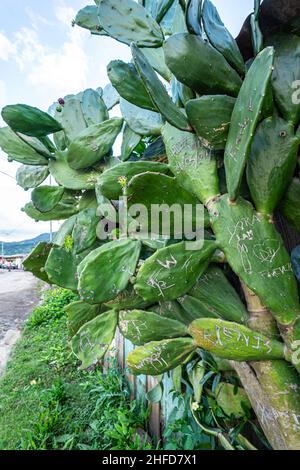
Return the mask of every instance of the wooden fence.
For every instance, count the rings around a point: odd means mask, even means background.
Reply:
[[[129,353],[135,348],[133,344],[127,340],[117,331],[116,336],[111,351],[107,356],[104,363],[104,368],[108,368],[112,358],[116,356],[119,366],[125,373],[130,386],[132,398],[136,398],[140,402],[146,403],[147,399],[146,397],[147,393],[160,383],[157,378],[143,375],[139,376],[133,376],[126,366],[126,360]],[[178,399],[174,398],[172,394],[174,388],[171,373],[165,373],[161,381],[162,388],[163,390],[162,397],[159,403],[150,404],[150,411],[149,428],[151,435],[158,440],[162,439],[163,430],[169,421],[169,418],[175,406],[178,408],[177,418],[181,417],[184,411],[180,406]]]

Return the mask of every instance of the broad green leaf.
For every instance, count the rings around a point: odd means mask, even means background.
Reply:
[[[237,418],[241,418],[245,416],[246,410],[250,411],[252,407],[250,402],[245,391],[241,387],[237,387],[232,384],[223,382],[219,383],[216,389],[215,394],[217,402],[227,416]]]
[[[284,344],[252,330],[242,325],[217,319],[207,319],[203,318],[194,321],[189,328],[189,332],[193,338],[196,345],[201,348],[221,358],[237,361],[254,361],[278,359],[282,359],[285,357]]]
[[[72,338],[72,348],[73,352],[82,363],[81,368],[82,370],[97,364],[103,357],[113,341],[117,325],[118,316],[115,311],[108,311],[98,316],[81,327],[77,334]]]
[[[272,214],[282,199],[292,179],[297,162],[297,156],[299,144],[294,132],[294,127],[292,123],[288,123],[275,114],[274,116],[263,121],[257,129],[252,145],[247,168],[247,181],[256,209],[260,212]]]
[[[26,258],[23,262],[23,266],[25,270],[30,272],[36,277],[50,284],[50,281],[47,274],[44,270],[47,259],[52,248],[52,244],[44,242],[40,242]]]
[[[83,170],[76,170],[70,167],[67,161],[67,154],[64,152],[56,152],[56,160],[51,160],[49,164],[49,169],[51,174],[59,185],[63,186],[67,189],[75,190],[94,189],[98,178],[102,172],[102,168],[94,169],[96,168],[90,168]]]
[[[157,47],[161,46],[164,38],[161,29],[154,19],[151,17],[143,7],[132,0],[122,0],[121,2],[118,0],[100,0],[98,13],[100,24],[105,31],[112,37],[119,41],[129,45],[133,42],[137,43],[139,46],[152,47]]]
[[[126,123],[123,132],[123,137],[121,149],[121,156],[120,158],[122,162],[123,162],[127,161],[130,157],[133,151],[140,142],[142,138],[139,134],[135,133]]]
[[[133,240],[127,239],[125,240],[119,240],[107,243],[100,247],[90,254],[87,260],[83,260],[82,266],[79,266],[79,291],[82,299],[92,304],[96,304],[109,301],[115,298],[121,292],[126,289],[130,279],[134,274],[139,257],[141,248],[140,242]]]
[[[3,108],[1,114],[3,119],[10,128],[16,132],[19,132],[26,135],[34,137],[43,137],[62,130],[61,124],[48,114],[36,108],[22,104],[18,104],[14,105],[10,105]]]
[[[164,44],[164,48],[166,63],[171,71],[179,81],[200,94],[226,94],[230,96],[237,96],[241,87],[242,81],[236,71],[231,67],[223,56],[206,41],[199,36],[186,33],[180,33],[172,36],[167,39]]]
[[[26,165],[45,166],[48,164],[48,160],[43,156],[39,153],[34,150],[31,146],[26,143],[16,134],[8,127],[3,127],[5,128],[0,128],[0,146],[4,152],[8,155],[9,160],[13,160]]]
[[[50,253],[45,266],[45,270],[49,278],[52,283],[61,287],[75,291],[77,291],[78,282],[77,273],[77,265],[81,262],[82,258],[76,255],[62,247],[53,247]]]
[[[157,108],[150,97],[148,92],[141,78],[138,73],[134,64],[130,63],[126,63],[120,60],[115,60],[110,62],[107,68],[108,76],[112,84],[122,98],[139,107],[153,111],[157,111]]]
[[[266,41],[267,45],[272,45],[275,49],[274,70],[272,76],[272,85],[275,96],[275,100],[285,120],[294,124],[298,124],[300,120],[300,107],[297,99],[299,87],[300,51],[300,37],[292,34],[277,34],[267,38]]]
[[[135,345],[142,345],[152,341],[159,341],[165,339],[180,337],[184,337],[187,333],[187,327],[182,323],[172,319],[164,318],[154,312],[138,310],[134,310],[130,311],[121,311],[119,315],[119,328],[123,336],[129,340]]]
[[[219,318],[230,321],[234,321],[238,323],[246,323],[248,319],[248,314],[245,307],[237,293],[229,282],[221,269],[215,266],[210,266],[204,274],[200,276],[197,282],[186,296],[180,297],[178,300],[183,309],[186,310],[190,317],[199,318]]]
[[[103,308],[101,305],[97,305],[93,306],[82,301],[78,301],[67,305],[64,309],[67,315],[68,319],[68,326],[70,333],[72,336],[76,335],[80,328],[87,323],[92,320],[103,312]]]
[[[134,287],[137,293],[146,300],[159,301],[172,300],[177,298],[189,291],[196,282],[198,277],[207,269],[210,259],[217,247],[216,242],[206,241],[200,241],[198,250],[188,250],[185,241],[159,250],[144,262],[138,273],[136,282]]]
[[[196,348],[192,340],[188,338],[180,338],[174,339],[151,342],[143,346],[138,347],[128,355],[127,362],[129,368],[134,375],[139,375],[144,374],[154,376],[162,374],[176,367],[184,362]]]
[[[164,86],[157,76],[154,70],[149,63],[142,51],[134,44],[131,47],[132,54],[136,69],[155,107],[167,121],[179,129],[188,131],[192,130],[184,113],[174,104]]]
[[[211,217],[213,229],[221,248],[224,252],[227,260],[233,270],[239,277],[260,299],[263,304],[269,308],[279,323],[284,324],[291,324],[299,316],[299,305],[297,285],[292,270],[290,258],[284,246],[281,238],[269,216],[256,212],[250,203],[239,197],[235,203],[231,203],[227,194],[211,207]]]
[[[194,134],[183,132],[167,124],[163,127],[162,134],[165,145],[170,167],[178,182],[184,188],[198,197],[200,201],[206,202],[219,195],[219,189],[217,169],[217,162],[215,156],[212,151],[204,147],[199,140]]]
[[[159,113],[140,108],[141,107],[136,106],[121,98],[120,102],[121,112],[124,119],[130,128],[136,133],[143,136],[154,135],[160,135],[163,122],[161,115]]]
[[[54,210],[61,200],[64,194],[64,188],[59,186],[40,186],[42,187],[35,188],[32,192],[31,196],[32,202],[35,208],[39,211],[44,213]]]
[[[67,160],[70,167],[76,170],[80,170],[88,168],[102,160],[111,149],[117,137],[121,130],[123,124],[123,120],[119,118],[112,118],[100,124],[90,126],[79,134],[76,139],[74,139],[68,149]]]
[[[93,246],[97,239],[97,227],[101,219],[97,216],[97,212],[95,208],[87,208],[79,213],[76,218],[72,234],[73,242],[73,247],[76,253],[78,254],[84,251]]]
[[[137,162],[129,162],[123,163],[105,171],[99,178],[97,182],[97,186],[103,195],[109,199],[113,200],[115,199],[117,200],[122,194],[122,187],[120,183],[120,177],[126,178],[128,183],[131,179],[131,178],[139,174],[150,172],[154,172],[164,174],[169,173],[169,169],[168,165],[156,162],[139,161]]]
[[[42,183],[44,182],[49,175],[49,171],[48,167],[42,166],[37,166],[23,165],[18,168],[16,175],[17,184],[23,188],[26,192],[29,189],[38,187]]]
[[[204,0],[202,12],[202,19],[205,31],[206,34],[210,42],[225,58],[242,76],[245,72],[245,67],[243,58],[235,40],[223,23],[216,8],[210,0]]]
[[[188,118],[190,122],[201,142],[205,147],[217,150],[221,150],[225,148],[229,130],[232,114],[236,100],[234,98],[223,95],[211,95],[188,101],[186,104],[186,110]]]
[[[273,67],[274,49],[269,47],[265,49],[256,57],[249,70],[244,81],[238,97],[233,111],[225,153],[224,159],[226,171],[226,176],[229,195],[231,200],[235,200],[238,195],[244,171],[250,152],[255,130],[260,119],[267,90],[271,76]]]

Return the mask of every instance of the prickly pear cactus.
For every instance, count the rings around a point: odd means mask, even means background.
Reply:
[[[34,220],[65,220],[51,245],[39,245],[25,261],[25,268],[44,280],[77,291],[82,299],[68,307],[73,350],[84,367],[91,367],[101,360],[113,339],[117,325],[123,335],[137,345],[128,358],[128,365],[134,374],[158,375],[175,368],[174,377],[184,366],[198,401],[206,391],[202,385],[207,361],[220,371],[236,369],[241,396],[251,405],[268,440],[275,449],[300,449],[300,407],[297,346],[300,310],[297,286],[290,257],[275,223],[276,212],[281,213],[299,232],[300,228],[299,181],[299,107],[290,102],[299,72],[299,36],[272,29],[272,37],[263,37],[259,27],[260,3],[256,1],[251,21],[254,48],[251,60],[246,62],[235,40],[225,26],[212,2],[207,0],[167,1],[100,0],[80,11],[73,23],[99,36],[106,35],[131,46],[133,62],[127,64],[115,59],[108,65],[108,75],[112,83],[104,89],[90,90],[63,98],[50,107],[48,114],[22,104],[3,109],[3,117],[9,127],[0,130],[0,145],[9,158],[25,165],[18,171],[18,182],[25,189],[33,189],[32,200],[24,209]],[[203,426],[198,403],[192,405],[193,416],[203,431],[216,437],[224,448],[233,448],[229,437]],[[191,206],[192,231],[178,230],[178,214],[174,206],[182,212],[186,206]],[[227,416],[231,414],[228,402],[231,393],[222,393],[221,387],[214,387],[213,393]],[[168,215],[169,237],[161,229],[157,218]],[[149,229],[153,206],[159,209],[156,213],[156,230]],[[242,435],[238,437],[239,448],[254,448]],[[53,176],[56,186],[41,185],[49,173]],[[111,109],[119,102],[122,118],[115,118]],[[202,222],[193,216],[196,206],[202,209]],[[121,151],[113,143],[123,130]],[[262,409],[275,418],[266,423]],[[237,415],[242,416],[243,407],[239,405]]]

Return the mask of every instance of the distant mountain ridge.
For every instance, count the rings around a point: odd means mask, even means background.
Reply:
[[[50,238],[50,234],[48,233],[44,233],[32,239],[22,241],[14,242],[4,242],[4,255],[5,255],[28,254],[39,242],[46,241],[48,242]],[[0,240],[0,257],[1,255],[2,243]]]

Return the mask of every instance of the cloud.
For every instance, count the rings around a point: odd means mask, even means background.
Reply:
[[[7,89],[6,84],[3,80],[0,80],[0,109],[1,109],[5,106],[6,102]],[[1,125],[1,117],[0,119],[0,127]]]
[[[2,60],[7,61],[10,57],[11,55],[15,53],[16,49],[14,44],[2,33],[0,31],[0,60]]]
[[[32,85],[43,88],[46,92],[57,97],[85,87],[87,83],[87,77],[88,65],[82,42],[79,38],[75,38],[63,44],[62,48],[58,51],[44,54],[35,63],[28,75],[28,80]]]
[[[26,27],[22,27],[20,31],[16,32],[14,36],[15,38],[15,44],[14,42],[15,49],[14,58],[17,63],[22,71],[31,66],[40,60],[43,56],[45,52],[45,49],[39,41],[39,38],[37,32],[30,28]]]
[[[85,42],[87,37],[82,29],[72,28],[72,19],[76,16],[76,11],[70,7],[61,5],[54,8],[54,16],[61,23],[66,39],[59,48],[42,43],[41,34],[36,28],[37,20],[34,15],[31,15],[31,23],[30,27],[26,26],[14,33],[13,39],[11,42],[0,32],[0,59],[6,60],[10,59],[14,60],[25,77],[28,83],[37,90],[43,90],[43,95],[55,98],[59,96],[73,92],[79,91],[87,86],[88,68],[88,60],[85,48]],[[39,24],[43,22],[39,17]]]

